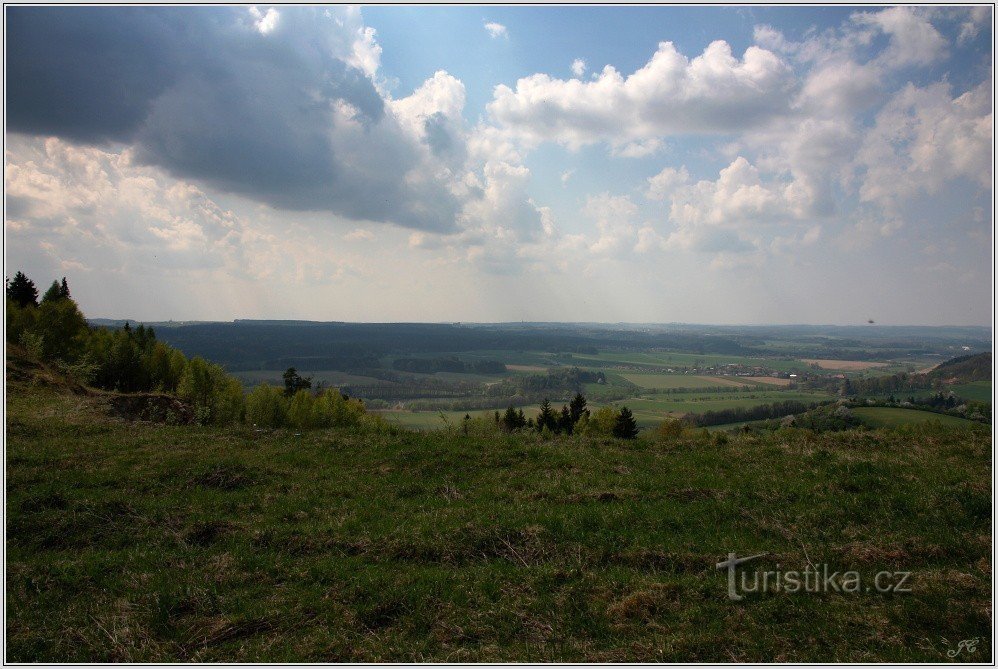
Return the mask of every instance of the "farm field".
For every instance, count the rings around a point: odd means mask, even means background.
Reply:
[[[748,387],[757,385],[747,379],[730,377],[657,374],[624,372],[619,375],[626,380],[640,387],[649,389],[700,388],[735,387]]]
[[[800,361],[775,358],[759,358],[722,354],[696,354],[676,352],[602,352],[596,355],[586,354],[574,354],[571,363],[582,367],[589,365],[601,368],[611,364],[644,366],[655,369],[663,369],[688,366],[701,363],[707,366],[721,366],[731,364],[766,367],[780,371],[806,371],[809,365]]]
[[[841,371],[863,371],[869,369],[889,366],[889,363],[884,362],[864,361],[836,360],[820,359],[802,359],[802,362],[816,365],[822,369]]]
[[[952,427],[970,427],[976,424],[972,421],[953,416],[911,409],[891,407],[860,407],[853,410],[856,416],[872,427],[889,427],[937,422],[943,426]]]

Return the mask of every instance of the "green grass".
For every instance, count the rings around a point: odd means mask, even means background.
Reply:
[[[992,402],[992,383],[989,381],[977,381],[964,384],[956,385],[947,388],[951,391],[964,399],[987,402]]]
[[[568,661],[762,661],[946,662],[945,651],[961,639],[982,638],[975,658],[990,658],[991,442],[987,428],[953,431],[932,425],[889,431],[817,435],[796,431],[711,444],[615,440],[385,431],[256,432],[245,428],[204,428],[119,422],[102,418],[93,398],[16,390],[7,395],[7,662]],[[771,554],[755,564],[784,570],[812,563],[857,570],[868,579],[879,570],[913,571],[911,594],[773,593],[728,601],[724,574],[713,567],[730,551]]]
[[[929,422],[937,422],[945,426],[961,427],[970,425],[974,422],[958,417],[926,411],[911,409],[891,407],[861,407],[854,409],[854,412],[863,422],[872,427],[890,427],[904,425],[919,424]]]

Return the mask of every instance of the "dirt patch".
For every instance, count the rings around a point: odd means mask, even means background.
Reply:
[[[611,617],[620,620],[648,622],[662,612],[675,606],[679,601],[679,587],[674,584],[653,583],[646,588],[632,592],[609,606],[607,612]]]
[[[8,387],[19,385],[47,387],[59,391],[68,392],[78,395],[85,395],[89,392],[84,386],[70,379],[49,365],[34,359],[21,347],[9,344],[6,348],[5,370]]]
[[[744,377],[746,381],[751,381],[783,387],[788,386],[792,383],[793,380],[788,378],[766,377],[759,376],[757,377]]]
[[[112,395],[108,397],[110,415],[128,420],[157,422],[175,424],[190,424],[194,422],[194,412],[192,406],[175,397],[162,394],[138,393],[134,394]]]
[[[868,369],[888,366],[889,363],[881,362],[820,359],[802,359],[801,362],[818,365],[821,369],[851,371],[860,371]]]

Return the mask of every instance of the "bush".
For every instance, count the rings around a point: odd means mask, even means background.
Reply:
[[[215,364],[207,362],[199,357],[195,357],[186,364],[177,388],[178,396],[192,403],[199,423],[227,424],[241,420],[244,413],[244,398],[241,384],[235,379],[227,375],[223,368]]]
[[[304,389],[294,393],[287,411],[287,424],[291,427],[302,430],[319,428],[340,427],[350,427],[358,425],[366,412],[363,404],[359,400],[347,399],[336,389],[327,390],[316,395]]]
[[[619,413],[613,406],[604,406],[592,411],[588,418],[584,414],[580,421],[576,429],[579,433],[587,436],[608,437],[612,437],[614,428],[616,425]]]
[[[266,384],[257,386],[246,398],[246,422],[259,427],[279,428],[284,425],[287,417],[288,409],[288,401],[284,395],[283,389]]]

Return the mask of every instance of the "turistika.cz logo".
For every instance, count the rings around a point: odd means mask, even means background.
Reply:
[[[776,570],[766,571],[738,569],[742,564],[768,555],[764,553],[740,558],[732,551],[725,560],[716,564],[718,570],[727,570],[728,598],[734,601],[743,600],[745,594],[776,592],[799,593],[813,593],[834,592],[851,594],[868,592],[887,593],[911,593],[909,582],[912,572],[898,571],[880,571],[873,575],[872,584],[866,583],[859,572],[831,570],[827,564],[813,565],[809,563],[803,570],[782,570],[778,563]]]

